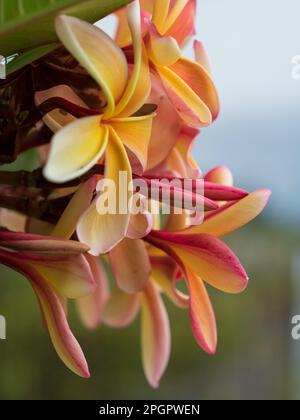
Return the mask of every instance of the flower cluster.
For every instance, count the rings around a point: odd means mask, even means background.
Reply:
[[[238,294],[247,287],[248,277],[238,258],[220,238],[242,227],[259,215],[268,202],[270,191],[262,190],[250,193],[234,186],[231,172],[225,167],[218,167],[203,176],[192,155],[193,145],[201,129],[210,125],[219,115],[219,100],[203,45],[194,41],[195,61],[184,58],[182,49],[195,32],[196,0],[135,0],[117,12],[118,30],[114,40],[99,28],[73,17],[61,15],[56,18],[56,32],[62,45],[52,56],[34,64],[34,113],[39,115],[26,132],[32,138],[43,136],[45,146],[37,148],[43,170],[19,174],[20,185],[13,187],[9,181],[0,186],[0,262],[19,272],[29,280],[38,298],[45,323],[57,353],[71,370],[82,377],[90,376],[85,357],[68,324],[67,304],[69,299],[75,299],[82,322],[91,330],[103,323],[113,328],[125,328],[141,313],[142,358],[145,375],[152,386],[157,387],[168,363],[170,352],[170,328],[163,297],[170,299],[177,307],[188,310],[193,334],[200,347],[209,354],[214,354],[217,346],[216,321],[205,283],[227,293]],[[108,181],[114,184],[113,193],[118,211],[103,211],[112,192],[102,186]],[[155,213],[149,210],[154,200],[160,211]],[[131,183],[138,185],[142,180],[145,187],[134,190]],[[120,173],[127,175],[122,185],[119,181]],[[128,203],[123,207],[125,190]],[[143,211],[134,211],[138,203]],[[154,199],[151,188],[158,192]],[[166,192],[170,200],[166,203]]]

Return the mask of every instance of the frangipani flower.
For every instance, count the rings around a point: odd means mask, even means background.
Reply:
[[[237,202],[230,202],[219,209],[208,214],[203,224],[199,226],[193,226],[177,232],[154,231],[148,236],[148,240],[155,246],[162,250],[177,262],[187,282],[190,294],[190,312],[192,328],[196,339],[201,347],[210,354],[215,353],[217,342],[215,319],[209,299],[202,279],[212,286],[226,293],[234,294],[241,293],[246,287],[248,283],[248,277],[240,262],[233,252],[219,238],[236,230],[247,224],[260,214],[265,207],[271,194],[269,190],[260,190],[248,196]]]
[[[37,235],[0,231],[0,262],[25,276],[33,287],[39,301],[41,312],[55,349],[59,356],[69,369],[78,375],[86,378],[90,377],[88,366],[83,353],[68,324],[64,303],[66,298],[75,299],[92,293],[96,287],[90,267],[83,255],[89,250],[85,245],[72,241],[68,241]]]
[[[208,126],[216,119],[219,113],[219,98],[210,74],[201,62],[195,62],[183,57],[177,39],[181,44],[187,36],[193,33],[193,20],[195,16],[195,2],[187,0],[155,0],[150,3],[146,1],[146,11],[151,14],[151,20],[145,17],[147,30],[144,34],[148,56],[152,65],[152,70],[160,80],[174,107],[185,124],[197,128]],[[122,28],[125,19],[121,17],[117,38],[119,45],[124,46],[128,45],[129,38],[127,30]]]
[[[128,186],[132,179],[132,170],[128,154],[133,155],[136,161],[140,163],[141,171],[146,168],[148,147],[151,133],[153,114],[139,117],[133,115],[143,106],[150,92],[151,84],[147,58],[145,53],[145,49],[141,36],[139,3],[135,1],[127,7],[127,15],[134,46],[134,65],[132,72],[128,65],[124,53],[105,33],[98,28],[72,17],[63,16],[57,17],[56,28],[59,37],[65,46],[98,83],[105,96],[107,104],[101,115],[82,118],[61,129],[53,138],[49,156],[44,172],[46,179],[58,183],[66,182],[80,176],[89,170],[105,156],[105,178],[113,181],[117,187],[116,194],[119,198],[118,180],[119,172],[127,173],[127,180]],[[98,196],[80,220],[78,227],[78,234],[81,241],[88,244],[95,255],[107,252],[125,237],[128,227],[130,218],[130,214],[98,215],[101,204]]]

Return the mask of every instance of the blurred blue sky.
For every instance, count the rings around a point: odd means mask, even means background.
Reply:
[[[199,39],[203,41],[210,57],[215,79],[221,98],[222,110],[219,120],[211,127],[203,131],[196,149],[197,159],[205,170],[215,165],[226,164],[234,171],[237,184],[254,189],[258,187],[271,187],[274,195],[268,210],[279,223],[300,223],[299,210],[300,173],[298,167],[300,152],[300,80],[296,81],[292,77],[292,57],[300,54],[300,0],[197,0],[198,4],[197,30]]]

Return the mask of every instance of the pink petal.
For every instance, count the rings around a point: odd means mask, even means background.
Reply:
[[[196,340],[202,349],[209,354],[215,354],[217,345],[217,330],[215,317],[213,308],[204,284],[201,279],[188,270],[186,270],[187,276],[187,280],[190,293],[190,316],[192,329]]]
[[[106,303],[108,302],[109,296],[108,280],[106,272],[100,259],[87,254],[85,258],[86,258],[90,266],[96,286],[95,291],[91,294],[85,297],[79,298],[77,301],[77,307],[81,318],[85,326],[90,329],[94,329],[98,327],[101,323]]]
[[[168,364],[170,353],[170,330],[168,316],[164,305],[155,285],[149,282],[147,287],[144,292],[142,307],[142,341],[143,363],[145,374],[151,386],[155,388],[158,388],[160,380]]]

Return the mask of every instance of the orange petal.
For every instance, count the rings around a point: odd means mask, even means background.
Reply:
[[[181,70],[180,65],[182,58],[176,64],[169,68],[168,67],[156,66],[156,69],[159,75],[170,100],[183,121],[188,125],[198,128],[210,125],[212,121],[212,115],[208,105],[192,88],[181,76],[177,74],[177,69]],[[197,83],[199,83],[199,79],[197,79]],[[200,76],[197,74],[196,78]],[[199,90],[198,86],[196,90]]]
[[[13,268],[29,280],[39,300],[41,311],[55,349],[58,355],[69,369],[78,375],[88,379],[90,375],[86,360],[80,346],[71,331],[67,321],[65,309],[63,305],[61,297],[55,293],[48,283],[47,279],[37,271],[33,265],[29,265],[26,259],[23,258],[22,254],[13,254],[0,249],[0,262],[12,268]]]
[[[115,13],[118,19],[118,24],[115,38],[118,45],[122,48],[129,47],[132,43],[132,37],[128,22],[127,13],[126,7],[123,7]],[[153,0],[139,0],[142,8],[141,13],[142,18],[141,23],[142,39],[145,36],[148,30],[148,22],[145,20],[149,19],[152,13],[153,5]]]
[[[153,10],[152,21],[157,28],[160,33],[164,33],[166,21],[168,16],[170,5],[170,0],[154,0],[154,5]]]
[[[177,19],[179,18],[186,6],[189,0],[176,0],[172,2],[172,7],[170,7],[169,13],[165,23],[165,28],[164,26],[165,31],[169,30]]]
[[[217,118],[220,110],[219,97],[214,83],[210,75],[203,66],[195,62],[185,58],[182,58],[174,64],[170,69],[185,83],[186,83],[200,100],[207,106],[211,113],[213,121]]]
[[[211,355],[215,354],[217,345],[217,332],[216,321],[213,308],[204,284],[201,279],[200,279],[189,270],[187,270],[187,280],[190,293],[190,315],[192,330],[196,340],[202,349]]]
[[[86,327],[90,329],[94,329],[98,327],[102,320],[103,313],[107,302],[109,298],[108,280],[107,275],[102,263],[99,259],[89,255],[86,255],[85,259],[86,258],[90,266],[96,286],[95,291],[91,294],[85,297],[80,298],[76,301],[78,310],[83,323]]]
[[[112,328],[122,328],[126,327],[132,323],[135,319],[137,315],[140,308],[140,294],[129,294],[125,293],[116,287],[112,292],[104,313],[104,323]]]
[[[149,282],[147,287],[143,294],[142,307],[142,332],[142,343],[143,365],[146,377],[152,387],[157,388],[159,385],[160,380],[168,364],[170,353],[170,330],[168,316],[162,300],[155,285]]]
[[[132,170],[136,174],[142,175],[146,169],[148,157],[148,151],[154,115],[150,115],[143,117],[119,118],[115,118],[110,121],[110,125],[115,131],[122,142],[126,147],[131,163]]]
[[[207,218],[207,219],[202,225],[193,227],[186,230],[185,233],[192,234],[197,234],[204,233],[220,237],[232,232],[242,227],[250,222],[258,216],[263,210],[267,204],[271,195],[270,190],[260,190],[253,193],[236,203],[227,205],[222,207]]]
[[[142,240],[132,240],[126,238],[115,247],[110,253],[110,260],[115,279],[119,288],[125,292],[130,293],[137,293],[144,289],[149,279],[151,271],[150,261],[145,244]]]
[[[121,98],[125,90],[128,80],[128,68],[125,55],[116,43],[104,32],[95,26],[73,17],[60,15],[56,20],[56,31],[61,41],[68,50],[90,74],[100,86],[107,100],[107,108],[105,114],[106,119],[112,116],[115,110],[115,105]]]
[[[106,149],[108,138],[108,128],[100,125],[100,118],[96,116],[79,119],[60,130],[52,139],[50,152],[48,160],[44,170],[44,175],[49,181],[57,183],[63,183],[79,177],[85,173],[95,165],[103,155]]]
[[[59,298],[54,294],[50,288],[43,284],[32,283],[34,289],[39,299],[41,310],[54,346],[59,356],[68,368],[81,377],[88,378],[90,377],[88,366],[83,353],[79,344],[71,331],[67,321],[64,308]]]
[[[234,253],[223,242],[216,238],[205,234],[198,235],[167,233],[169,232],[152,232],[150,239],[154,238],[155,242],[158,238],[157,246],[161,246],[164,250],[172,256],[179,259],[185,266],[214,287],[224,292],[234,294],[242,292],[246,287],[248,283],[248,277],[240,262]]]

